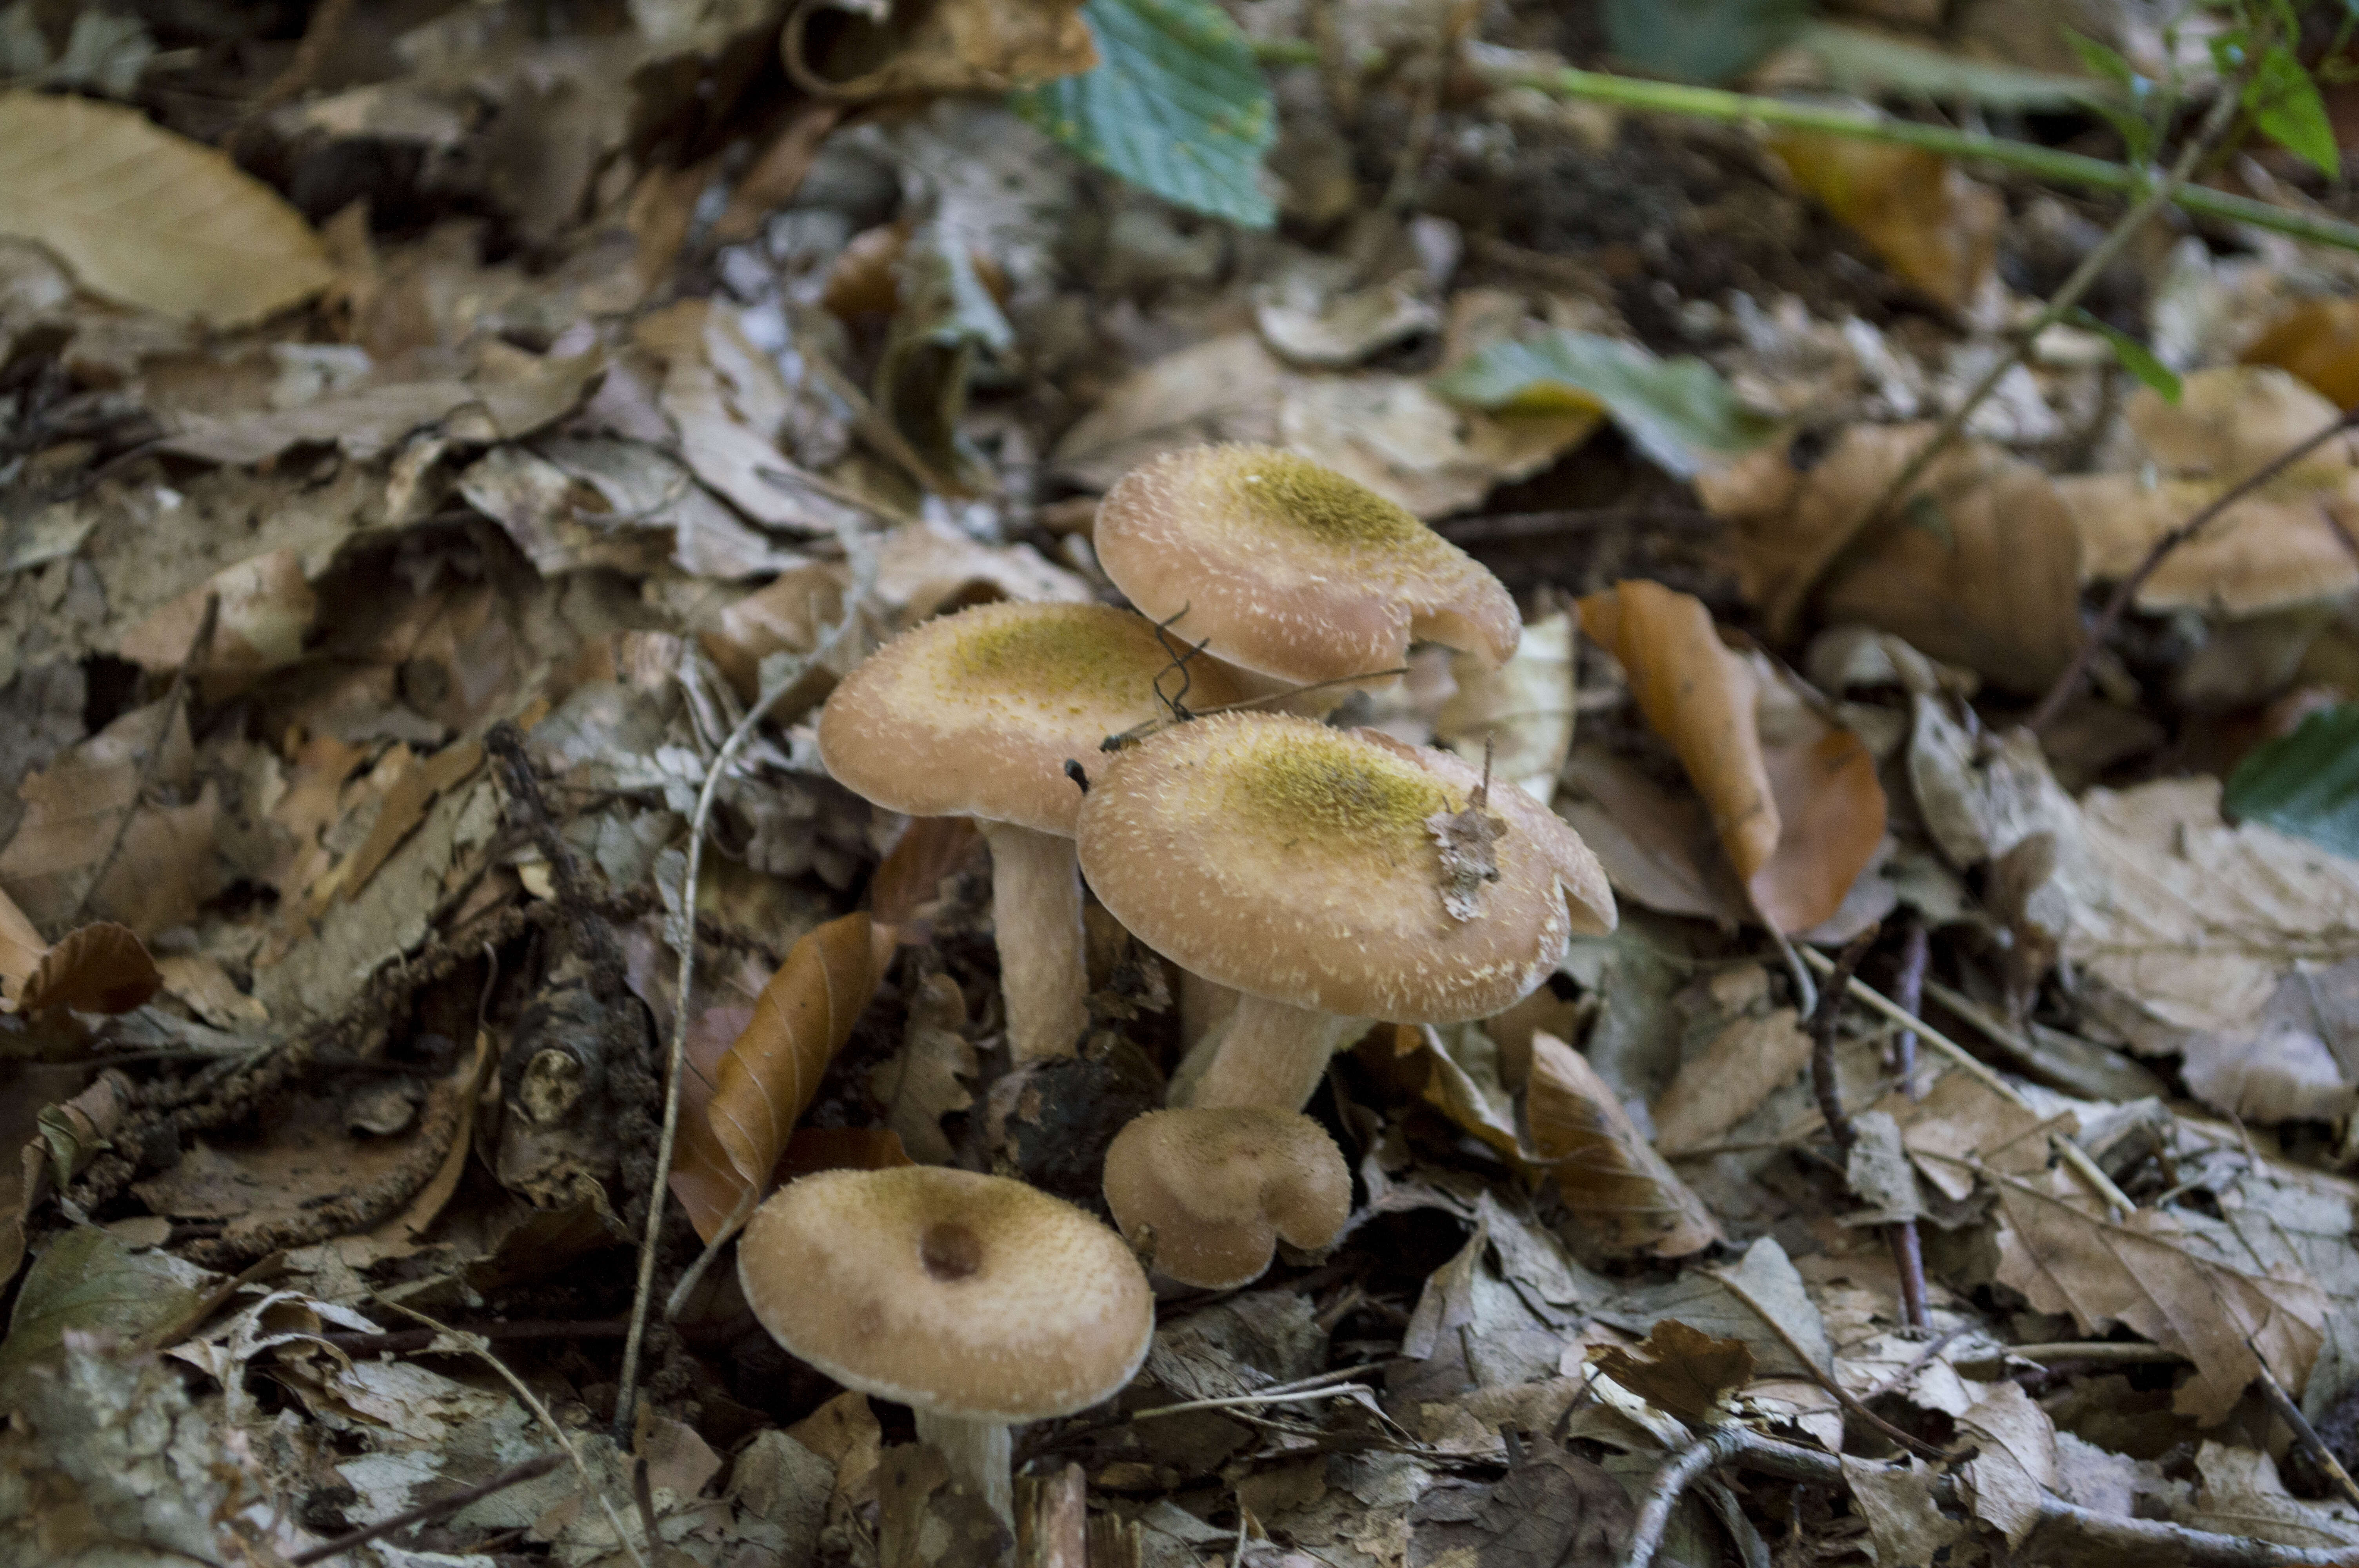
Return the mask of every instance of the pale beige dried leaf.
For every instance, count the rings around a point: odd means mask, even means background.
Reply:
[[[219,610],[212,638],[202,661],[203,691],[210,702],[234,693],[260,674],[298,661],[316,610],[316,599],[305,578],[299,552],[290,548],[271,551],[228,567],[157,610],[126,633],[116,649],[120,656],[158,673],[175,670],[189,657],[210,596],[219,596]]]
[[[1905,1466],[1846,1457],[1842,1462],[1852,1498],[1868,1526],[1877,1568],[1928,1568],[1946,1556],[1968,1526],[1943,1514],[1934,1499],[1932,1487],[1938,1474],[1912,1454]]]
[[[1593,412],[1500,416],[1459,408],[1439,398],[1421,377],[1372,374],[1298,379],[1280,395],[1277,417],[1280,444],[1364,485],[1425,519],[1479,506],[1495,486],[1539,472],[1595,431],[1603,416]]]
[[[34,971],[48,946],[38,931],[4,891],[0,892],[0,993],[14,1000],[24,980]]]
[[[908,624],[924,619],[954,602],[974,602],[978,592],[1017,602],[1092,602],[1097,595],[1083,577],[1049,562],[1029,544],[991,546],[939,522],[920,522],[899,526],[887,535],[880,552],[875,588],[878,598]]]
[[[752,1021],[719,1064],[712,1096],[701,1118],[682,1120],[681,1149],[669,1180],[701,1238],[710,1244],[742,1221],[763,1193],[797,1121],[816,1093],[828,1065],[842,1048],[881,980],[889,947],[864,912],[821,925],[797,941],[757,1000]]]
[[[1534,1162],[1545,1165],[1556,1180],[1560,1195],[1579,1223],[1612,1250],[1669,1258],[1689,1256],[1723,1238],[1717,1225],[1702,1204],[1646,1141],[1602,1078],[1579,1053],[1549,1034],[1536,1032],[1532,1043],[1532,1063],[1524,1108]]]
[[[2093,1336],[2118,1325],[2190,1358],[2195,1372],[2174,1398],[2174,1408],[2208,1426],[2228,1415],[2256,1372],[2245,1338],[2250,1336],[2281,1384],[2303,1388],[2323,1339],[2330,1300],[2314,1280],[2288,1263],[2265,1273],[2245,1267],[2246,1258],[2224,1259],[2167,1210],[2146,1208],[2122,1220],[2108,1216],[2068,1168],[2029,1176],[1992,1173],[2000,1218],[1998,1277],[2040,1311],[2070,1314],[2080,1330]]]
[[[1963,1466],[1962,1476],[1975,1517],[2000,1530],[2011,1548],[2019,1548],[2038,1520],[2041,1509],[2060,1480],[2055,1426],[2048,1412],[2031,1400],[2018,1383],[2004,1380],[1993,1384],[1980,1400],[1958,1418],[1960,1427],[1978,1440],[1979,1453]]]
[[[1299,379],[1249,330],[1223,336],[1174,351],[1125,376],[1064,434],[1052,452],[1056,474],[1082,488],[1103,493],[1128,470],[1170,450],[1223,441],[1275,444],[1277,438],[1277,408],[1284,388]]]
[[[1721,1030],[1701,1054],[1685,1064],[1653,1108],[1658,1147],[1669,1154],[1712,1142],[1753,1112],[1769,1094],[1791,1081],[1809,1063],[1812,1045],[1793,1008],[1781,1008],[1763,1018],[1736,1018]]]
[[[1723,646],[1701,600],[1638,579],[1581,600],[1583,630],[1619,660],[1629,676],[1631,693],[1648,726],[1670,744],[1709,809],[1721,843],[1741,878],[1749,879],[1768,862],[1777,845],[1781,827],[1755,720],[1759,682],[1750,664]]]
[[[2359,1529],[2345,1513],[2295,1498],[2287,1489],[2273,1461],[2266,1451],[2207,1441],[2201,1444],[2193,1463],[2198,1484],[2194,1497],[2179,1498],[2172,1514],[2177,1521],[2195,1529],[2301,1549],[2348,1547],[2359,1543]]]
[[[1911,1099],[1896,1090],[1874,1108],[1893,1115],[1901,1130],[1904,1144],[1924,1176],[1952,1199],[1962,1199],[1973,1191],[1977,1172],[2022,1174],[2043,1172],[2049,1160],[2049,1132],[2070,1136],[2079,1125],[2071,1116],[2053,1120],[1999,1093],[1974,1075],[1956,1070],[1943,1075],[1920,1098]]]
[[[1491,742],[1494,777],[1522,789],[1541,804],[1551,802],[1573,738],[1576,643],[1572,615],[1560,610],[1527,621],[1515,654],[1495,670],[1472,653],[1453,653],[1449,670],[1457,688],[1434,716],[1435,738],[1469,761],[1480,762],[1486,739]]]
[[[321,243],[298,211],[222,153],[157,126],[136,111],[77,96],[17,92],[0,94],[0,234],[38,242],[63,260],[84,288],[121,303],[222,328],[241,326],[294,306],[325,287],[332,276]]]

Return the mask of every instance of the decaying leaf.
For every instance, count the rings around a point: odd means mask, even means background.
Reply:
[[[912,999],[901,1049],[872,1075],[871,1091],[886,1108],[887,1124],[919,1162],[946,1163],[953,1154],[940,1119],[975,1104],[968,1086],[980,1073],[975,1049],[963,1032],[968,1017],[957,983],[945,975],[929,976]]]
[[[24,983],[16,1000],[21,1011],[30,1013],[50,1007],[63,1007],[81,1011],[121,1013],[143,1005],[163,983],[158,968],[136,934],[119,924],[102,922],[77,928],[49,948]]]
[[[1533,1160],[1553,1174],[1565,1205],[1603,1244],[1616,1251],[1683,1258],[1723,1238],[1718,1227],[1701,1202],[1640,1134],[1612,1092],[1579,1052],[1544,1032],[1533,1035],[1531,1075],[1524,1107]]]
[[[1952,162],[1934,153],[1857,138],[1781,131],[1768,144],[1800,185],[1843,222],[1861,235],[1895,271],[1940,304],[1960,311],[1973,304],[1993,271],[2006,204],[1996,192],[1964,175]]]
[[[1508,832],[1505,819],[1487,808],[1492,754],[1485,749],[1484,782],[1470,793],[1466,807],[1457,812],[1436,812],[1424,824],[1436,841],[1441,871],[1440,896],[1444,910],[1453,920],[1471,921],[1481,914],[1481,893],[1485,885],[1499,879],[1495,845]]]
[[[1791,1081],[1810,1062],[1811,1043],[1793,1008],[1780,1008],[1764,1017],[1734,1019],[1695,1056],[1685,1064],[1652,1108],[1658,1147],[1667,1153],[1677,1153],[1712,1142],[1751,1113],[1771,1092]]]
[[[317,606],[296,550],[281,549],[236,563],[158,610],[125,634],[117,650],[121,656],[154,671],[172,671],[188,658],[202,622],[207,599],[218,596],[219,609],[212,639],[201,665],[207,700],[215,701],[251,682],[254,677],[299,659]]]
[[[1814,596],[1821,618],[1830,624],[1857,622],[1892,633],[1926,655],[1970,667],[2007,690],[2042,692],[2079,648],[2081,545],[2054,480],[1989,444],[1965,440],[1937,459],[1888,522],[1860,538],[1832,567]],[[1698,492],[1713,513],[1735,524],[1742,589],[1757,605],[1783,602],[1828,537],[1854,524],[1932,434],[1930,424],[1848,427],[1825,449],[1801,439],[1770,446],[1698,478]]]
[[[1872,756],[1855,734],[1830,721],[1778,670],[1725,648],[1701,600],[1639,579],[1581,600],[1584,630],[1616,655],[1630,676],[1633,695],[1650,728],[1670,743],[1707,806],[1723,850],[1746,886],[1755,911],[1781,932],[1805,932],[1833,918],[1883,842],[1886,805]]]
[[[881,926],[901,929],[940,895],[941,882],[970,862],[981,845],[981,836],[973,817],[914,818],[893,849],[881,862],[870,884],[872,915]]]
[[[2125,416],[2150,460],[2142,471],[2071,476],[2055,481],[2082,540],[2089,577],[2118,580],[2137,568],[2158,538],[2189,520],[2243,478],[2336,420],[2337,407],[2282,370],[2266,365],[2196,372],[2175,406],[2147,388],[2131,397]],[[2213,520],[2202,534],[2170,552],[2138,590],[2137,606],[2149,611],[2190,608],[2234,617],[2344,594],[2359,582],[2359,569],[2345,537],[2359,522],[2359,441],[2344,434]]]
[[[294,209],[223,153],[162,129],[136,111],[72,94],[0,93],[0,181],[12,194],[0,217],[0,234],[38,242],[60,257],[85,287],[112,300],[223,328],[242,326],[295,305],[325,287],[332,276],[320,239]]]
[[[2053,1420],[2012,1380],[1992,1384],[1991,1390],[1958,1419],[1960,1426],[1978,1441],[1980,1453],[1963,1467],[1963,1480],[1976,1518],[2000,1530],[2011,1547],[2020,1547],[2038,1520],[2042,1506],[2059,1484],[2057,1434]]]
[[[1010,92],[1089,70],[1100,60],[1076,0],[1030,0],[1010,5],[980,0],[899,0],[899,4],[826,4],[798,8],[780,42],[790,73],[832,97],[853,102],[901,96]]]
[[[1488,745],[1496,777],[1545,805],[1551,802],[1573,738],[1576,642],[1573,615],[1561,608],[1527,621],[1515,655],[1494,670],[1470,653],[1452,654],[1449,671],[1457,688],[1434,715],[1434,737],[1470,761]]]
[[[684,1118],[680,1152],[669,1180],[707,1244],[740,1227],[764,1193],[796,1122],[816,1092],[828,1063],[843,1045],[881,979],[886,956],[868,914],[853,914],[820,926],[799,940],[758,998],[752,1021],[719,1065],[711,1098],[701,1118]]]
[[[1616,657],[1630,676],[1632,694],[1648,725],[1673,747],[1712,814],[1713,826],[1740,877],[1748,881],[1768,862],[1778,843],[1781,825],[1755,724],[1759,686],[1750,665],[1723,646],[1701,601],[1650,582],[1634,581],[1580,601],[1584,631]]]
[[[1591,1350],[1590,1363],[1623,1387],[1674,1416],[1694,1424],[1723,1415],[1725,1400],[1751,1381],[1756,1366],[1751,1349],[1741,1340],[1706,1335],[1671,1317],[1656,1322],[1644,1340],[1633,1347],[1603,1346]]]

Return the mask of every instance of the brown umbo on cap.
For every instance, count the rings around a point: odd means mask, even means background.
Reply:
[[[1081,1209],[1013,1180],[921,1165],[877,1172],[828,1172],[792,1182],[757,1209],[739,1242],[742,1288],[757,1319],[788,1350],[847,1387],[941,1416],[1009,1424],[1071,1413],[1103,1400],[1125,1387],[1144,1359],[1153,1331],[1153,1299],[1143,1272],[1121,1237]]]
[[[929,621],[896,639],[861,665],[832,693],[817,725],[821,754],[833,778],[875,804],[913,816],[972,816],[1071,837],[1082,794],[1063,770],[1067,759],[1093,760],[1103,738],[1167,714],[1155,688],[1161,673],[1166,694],[1178,695],[1184,679],[1149,621],[1103,605],[1000,603],[977,607]],[[1245,696],[1229,674],[1199,658],[1185,671],[1190,706],[1209,708]]]
[[[1490,572],[1399,505],[1323,466],[1277,448],[1224,444],[1168,453],[1125,474],[1105,496],[1097,514],[1093,542],[1104,571],[1143,612],[1196,641],[1209,638],[1208,653],[1254,672],[1297,684],[1333,681],[1398,666],[1412,640],[1435,642],[1475,654],[1494,666],[1506,661],[1517,646],[1522,625],[1510,595]]]
[[[1481,887],[1471,919],[1453,914],[1443,901],[1450,886],[1431,819],[1466,810],[1482,774],[1451,754],[1285,716],[1234,712],[1173,726],[1116,753],[1098,773],[1080,815],[1078,848],[1084,873],[1105,907],[1139,939],[1188,970],[1257,997],[1353,1018],[1437,1023],[1487,1017],[1526,995],[1557,965],[1572,933],[1604,934],[1615,925],[1614,903],[1599,861],[1570,826],[1516,787],[1494,781],[1486,806],[1506,827],[1494,848],[1498,879]]]
[[[1134,1245],[1150,1244],[1153,1268],[1185,1284],[1223,1290],[1248,1283],[1267,1270],[1277,1238],[1308,1250],[1332,1244],[1350,1214],[1351,1178],[1340,1152],[1320,1124],[1302,1115],[1265,1106],[1169,1109],[1147,1113],[1127,1124],[1107,1149],[1103,1177],[1104,1196],[1120,1227]]]

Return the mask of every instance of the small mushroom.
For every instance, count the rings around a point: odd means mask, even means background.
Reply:
[[[973,608],[926,622],[886,645],[837,687],[820,715],[818,739],[821,758],[837,782],[887,809],[917,816],[972,816],[992,847],[994,909],[1011,1049],[1018,1060],[1072,1054],[1087,1024],[1082,890],[1071,840],[1084,793],[1065,769],[1076,758],[1093,772],[1104,738],[1166,713],[1156,687],[1206,708],[1244,697],[1230,674],[1201,658],[1177,672],[1172,652],[1140,616],[1103,605],[1000,603]]]
[[[917,1166],[873,1172],[832,1171],[794,1181],[758,1208],[739,1243],[739,1281],[756,1319],[786,1349],[847,1388],[910,1407],[919,1437],[943,1452],[956,1478],[972,1487],[1005,1521],[1012,1519],[1011,1426],[1082,1411],[1119,1392],[1143,1362],[1153,1333],[1153,1298],[1143,1271],[1121,1237],[1082,1210],[1018,1182],[939,1167]]]
[[[1134,1246],[1150,1249],[1152,1269],[1182,1283],[1212,1290],[1246,1285],[1267,1270],[1277,1238],[1309,1251],[1332,1243],[1350,1213],[1351,1179],[1340,1152],[1322,1128],[1307,1116],[1269,1107],[1234,1106],[1152,1111],[1127,1123],[1106,1151],[1103,1194],[1119,1227]]]
[[[1092,542],[1103,570],[1140,611],[1195,640],[1207,639],[1211,654],[1284,686],[1340,681],[1401,665],[1412,640],[1437,642],[1498,665],[1514,654],[1522,631],[1510,594],[1490,572],[1407,510],[1333,470],[1278,448],[1222,444],[1184,449],[1154,460],[1125,474],[1106,495],[1097,514]]]
[[[1573,933],[1605,934],[1616,924],[1614,899],[1597,858],[1564,822],[1515,786],[1494,782],[1450,752],[1408,747],[1372,730],[1342,731],[1299,718],[1239,711],[1174,726],[1117,753],[1102,768],[1079,816],[1080,861],[1102,903],[1139,940],[1183,968],[1245,993],[1228,1021],[1209,1033],[1172,1081],[1170,1104],[1302,1108],[1333,1052],[1375,1020],[1439,1023],[1490,1017],[1527,994],[1555,968]],[[1448,828],[1472,810],[1484,821],[1491,875],[1467,888]]]

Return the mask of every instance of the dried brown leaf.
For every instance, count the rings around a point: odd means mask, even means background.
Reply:
[[[1721,1411],[1724,1400],[1751,1381],[1756,1369],[1752,1350],[1741,1340],[1707,1335],[1676,1319],[1665,1318],[1653,1325],[1644,1341],[1634,1346],[1604,1346],[1591,1349],[1590,1363],[1624,1388],[1680,1419],[1695,1423]]]
[[[423,818],[435,798],[472,775],[483,761],[482,744],[468,740],[443,749],[428,758],[414,762],[393,780],[368,835],[340,873],[339,892],[347,902],[358,896],[369,879]]]
[[[38,242],[62,259],[85,288],[118,302],[222,328],[243,325],[293,306],[325,287],[332,276],[321,243],[299,213],[223,153],[161,128],[137,111],[80,96],[18,92],[0,94],[0,187],[11,194],[0,210],[0,234]]]
[[[1856,138],[1788,132],[1771,136],[1768,146],[1801,186],[1837,219],[1863,237],[1897,273],[1943,306],[1961,310],[1973,303],[1992,273],[2006,207],[1999,196],[1935,153]]]
[[[66,1007],[79,1011],[122,1013],[142,1006],[161,987],[162,978],[140,939],[127,927],[110,922],[98,922],[72,931],[49,948],[25,983],[17,1003],[27,1013],[51,1007]]]
[[[745,701],[752,702],[759,693],[761,661],[776,653],[809,653],[841,615],[844,577],[841,568],[815,564],[782,572],[770,583],[727,607],[700,636],[700,643]],[[780,699],[791,705],[794,697]]]
[[[2330,1300],[2317,1282],[2288,1264],[2262,1273],[2237,1265],[2169,1212],[2147,1207],[2118,1221],[2102,1210],[2068,1169],[2036,1178],[1992,1173],[2000,1217],[1998,1279],[2024,1294],[2037,1311],[2071,1314],[2082,1333],[2099,1333],[2118,1324],[2194,1361],[2194,1376],[2175,1395],[2174,1408],[2207,1425],[2225,1418],[2256,1373],[2248,1335],[2282,1384],[2301,1389],[2323,1341]]]
[[[973,817],[914,818],[878,867],[870,883],[871,915],[881,925],[897,928],[908,925],[922,908],[940,897],[941,882],[973,860],[982,839]]]
[[[1580,1222],[1611,1249],[1668,1257],[1685,1257],[1723,1238],[1712,1215],[1641,1135],[1611,1090],[1580,1054],[1550,1034],[1535,1033],[1525,1112],[1534,1163],[1544,1164],[1556,1178],[1560,1195]]]
[[[5,892],[0,892],[0,994],[14,1000],[23,984],[40,962],[49,946],[37,929]]]
[[[234,564],[152,612],[125,635],[117,648],[119,655],[157,673],[175,670],[187,659],[201,625],[208,597],[219,595],[220,606],[212,638],[202,657],[202,688],[207,701],[217,701],[241,689],[259,675],[299,660],[316,609],[316,599],[305,578],[299,551],[281,548]]]
[[[888,948],[883,946],[867,914],[854,914],[821,925],[799,939],[757,1000],[753,1020],[721,1062],[705,1115],[686,1123],[670,1184],[708,1244],[741,1222],[763,1192],[798,1120],[881,980]]]
[[[1702,601],[1648,581],[1634,580],[1581,600],[1583,630],[1619,660],[1629,676],[1632,694],[1649,727],[1671,744],[1708,807],[1720,839],[1740,877],[1749,880],[1771,860],[1782,828],[1756,724],[1758,680],[1749,664],[1723,645]]]
[[[1700,1054],[1686,1063],[1653,1107],[1658,1148],[1673,1154],[1711,1141],[1749,1115],[1768,1095],[1794,1078],[1809,1064],[1812,1045],[1793,1008],[1781,1008],[1763,1018],[1736,1018],[1721,1030]]]
[[[953,1154],[940,1124],[943,1116],[973,1107],[974,1099],[967,1085],[980,1071],[975,1050],[965,1035],[966,1008],[956,982],[945,974],[929,975],[911,999],[901,1048],[871,1076],[871,1094],[886,1108],[886,1123],[921,1163],[947,1163]]]
[[[1833,918],[1884,841],[1888,806],[1878,779],[1875,758],[1857,736],[1796,698],[1791,687],[1770,672],[1762,677],[1759,714],[1763,759],[1781,826],[1775,853],[1748,881],[1755,905],[1773,926],[1788,934],[1809,931]]]
[[[799,7],[780,41],[790,75],[821,96],[856,101],[919,94],[1005,92],[1087,71],[1099,62],[1094,42],[1075,0],[1035,0],[1013,5],[1002,0],[901,0],[886,5],[826,4]]]
[[[1985,443],[1963,441],[1934,462],[1888,523],[1864,537],[1829,573],[1814,600],[1829,623],[1857,622],[1894,633],[1931,657],[1970,667],[2007,690],[2043,691],[2076,651],[2082,635],[2079,605],[2082,546],[2058,484],[2041,470]],[[1808,466],[1798,465],[1793,443],[1769,445],[1697,480],[1698,492],[1714,514],[1735,524],[1742,590],[1756,604],[1780,600],[1832,531],[1851,525],[1875,502],[1932,432],[1930,424],[1850,427]]]

